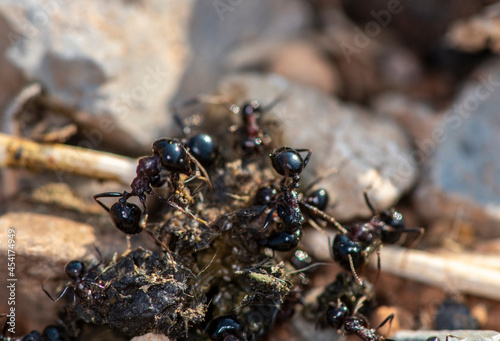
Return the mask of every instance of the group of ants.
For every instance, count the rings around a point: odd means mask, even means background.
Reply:
[[[397,243],[403,234],[412,233],[421,236],[424,230],[420,228],[406,228],[401,214],[392,208],[381,212],[374,209],[365,190],[364,198],[373,215],[368,221],[344,226],[324,211],[328,204],[328,193],[322,188],[304,195],[298,192],[301,174],[311,158],[311,149],[297,149],[289,147],[277,147],[269,155],[272,167],[282,177],[278,186],[265,186],[258,189],[254,198],[254,205],[258,209],[241,211],[235,214],[257,216],[268,212],[262,229],[266,229],[271,222],[277,220],[279,228],[260,242],[262,246],[277,251],[290,251],[296,248],[302,235],[302,227],[308,218],[333,227],[338,231],[331,244],[332,258],[351,274],[356,283],[362,285],[363,281],[358,275],[358,271],[367,261],[369,255],[380,250],[381,245]],[[155,141],[152,147],[152,155],[141,157],[138,161],[136,176],[131,183],[131,191],[99,193],[94,196],[95,201],[108,212],[113,225],[128,236],[146,232],[166,251],[167,257],[173,257],[168,247],[145,225],[148,217],[147,196],[153,196],[174,209],[203,224],[210,224],[193,214],[178,195],[185,184],[194,179],[198,179],[211,185],[206,169],[212,165],[217,157],[217,144],[212,136],[201,133],[188,138],[162,138]],[[376,341],[389,340],[376,333],[378,329],[393,319],[392,313],[376,328],[370,328],[366,318],[359,311],[367,297],[359,297],[354,307],[338,298],[327,305],[324,317],[327,325],[348,335],[356,335],[364,341]],[[242,121],[238,129],[240,145],[244,155],[260,153],[269,146],[270,138],[261,126],[261,119],[264,113],[270,110],[274,103],[265,107],[255,100],[240,106],[232,105],[227,108],[241,117]],[[75,299],[83,301],[93,297],[94,289],[105,287],[87,276],[96,266],[88,270],[83,262],[74,259],[66,265],[65,272],[70,282],[56,299],[43,287],[44,292],[54,301],[61,299],[69,288],[73,289]],[[243,323],[235,315],[223,315],[215,318],[207,324],[205,331],[211,340],[238,341],[247,340]],[[49,326],[41,333],[34,331],[23,337],[17,338],[7,336],[6,327],[0,335],[0,340],[19,340],[28,341],[68,339],[63,330],[55,326]],[[166,185],[172,195],[166,199],[153,190]],[[110,208],[100,198],[119,198]],[[133,197],[137,198],[143,209],[128,200]],[[175,118],[185,133],[184,127],[176,112]],[[438,341],[438,337],[431,337],[426,341]],[[380,257],[378,257],[378,268],[380,272]]]

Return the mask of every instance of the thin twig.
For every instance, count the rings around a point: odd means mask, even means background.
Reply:
[[[381,250],[380,257],[381,259],[382,271],[431,285],[455,290],[463,293],[467,293],[498,300],[500,297],[500,268],[484,264],[476,258],[470,257],[466,254],[453,256],[444,254],[437,254],[415,250],[410,250],[399,247],[389,246],[384,246]],[[370,261],[371,266],[376,266],[376,262]],[[497,257],[497,263],[500,263],[500,257]]]
[[[60,177],[65,173],[80,175],[101,180],[111,180],[118,181],[124,184],[129,184],[135,176],[135,172],[137,165],[137,160],[113,154],[59,144],[47,144],[39,143],[9,135],[0,133],[0,167],[18,167],[34,170],[38,170],[42,169],[55,171]]]

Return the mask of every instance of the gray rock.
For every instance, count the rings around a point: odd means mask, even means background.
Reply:
[[[403,130],[391,120],[377,117],[355,105],[349,105],[307,86],[297,84],[276,75],[263,76],[248,74],[227,76],[221,83],[218,93],[234,98],[235,103],[239,104],[249,99],[257,99],[264,104],[270,103],[280,95],[285,96],[265,118],[278,121],[279,131],[269,128],[272,135],[283,133],[283,144],[296,148],[310,148],[313,152],[311,159],[304,172],[302,184],[306,185],[332,168],[338,168],[338,174],[329,176],[318,184],[329,192],[331,203],[327,210],[340,220],[348,220],[358,216],[367,216],[371,214],[364,201],[363,192],[368,187],[371,201],[380,210],[395,204],[405,190],[411,187],[416,178],[417,170],[407,164],[407,157],[412,151],[409,141]]]
[[[430,221],[440,218],[456,219],[457,212],[462,211],[461,218],[477,227],[478,236],[487,237],[500,237],[498,225],[500,221],[500,158],[497,157],[500,143],[498,132],[500,128],[500,118],[498,110],[500,103],[498,93],[500,84],[500,59],[476,72],[476,80],[469,83],[443,116],[442,121],[433,130],[429,138],[416,142],[420,147],[419,153],[413,155],[412,165],[426,164],[423,180],[416,192],[416,200],[417,208],[422,217]]]
[[[101,134],[108,134],[110,129],[120,128],[147,146],[158,136],[179,135],[178,129],[172,122],[167,108],[174,97],[182,98],[211,90],[224,67],[224,58],[229,47],[250,41],[259,36],[267,36],[277,39],[293,35],[308,22],[305,6],[301,1],[280,0],[271,3],[263,0],[247,2],[241,0],[187,1],[163,1],[157,0],[145,2],[128,1],[117,3],[95,0],[82,3],[68,1],[25,1],[5,0],[0,5],[0,18],[4,18],[12,29],[4,33],[10,42],[10,47],[6,52],[12,66],[19,67],[28,78],[39,81],[50,93],[66,103],[94,114],[111,114],[115,121],[113,126],[103,128]]]

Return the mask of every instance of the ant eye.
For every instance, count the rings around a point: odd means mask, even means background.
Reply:
[[[119,201],[111,206],[109,213],[113,224],[115,226],[120,230],[125,233],[131,235],[137,234],[141,232],[142,228],[140,223],[142,215],[142,212],[138,206],[132,203],[125,202],[125,203]]]
[[[270,156],[272,163],[273,168],[281,175],[286,177],[295,175],[299,175],[302,171],[304,166],[304,161],[300,154],[295,150],[289,147],[281,147],[274,150]]]
[[[85,266],[81,261],[73,260],[68,263],[65,268],[65,272],[68,277],[73,281],[76,281],[82,278],[85,272]]]

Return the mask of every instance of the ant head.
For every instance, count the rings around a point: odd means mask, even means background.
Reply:
[[[58,326],[50,325],[45,328],[42,333],[42,337],[41,340],[56,341],[63,340],[67,340],[69,336],[67,336],[62,328]]]
[[[276,198],[278,192],[277,188],[271,185],[272,186],[265,186],[258,189],[255,195],[254,200],[254,205],[268,205],[272,203]]]
[[[425,340],[427,341],[440,341],[439,337],[430,337]]]
[[[382,242],[388,244],[393,244],[398,242],[405,228],[405,223],[402,214],[392,209],[380,213],[380,220],[386,225],[382,227]]]
[[[395,209],[389,209],[391,210],[387,210],[380,213],[380,218],[383,222],[391,227],[396,230],[401,230],[405,228],[405,223],[403,217],[403,216],[400,212],[393,210]]]
[[[218,154],[218,146],[216,142],[210,135],[204,134],[197,134],[189,139],[186,145],[190,151],[193,157],[195,157],[204,167],[208,167],[213,164]]]
[[[329,197],[327,192],[323,189],[317,189],[309,194],[307,197],[306,201],[311,205],[317,208],[322,211],[325,210],[328,205]]]
[[[211,340],[225,340],[232,336],[239,337],[244,335],[244,328],[240,320],[236,316],[232,315],[222,315],[212,320],[208,325],[205,330],[205,331],[209,336]]]
[[[326,314],[326,321],[332,328],[337,329],[341,329],[345,321],[349,316],[350,313],[348,307],[342,302],[338,301],[337,304],[330,303],[327,309]]]
[[[244,104],[242,107],[242,113],[244,117],[249,116],[247,115],[252,115],[256,113],[260,113],[262,112],[262,108],[260,102],[256,100],[254,100]]]
[[[141,224],[142,212],[138,206],[132,203],[127,202],[123,201],[119,201],[112,205],[109,212],[111,220],[114,226],[123,232],[127,234],[132,235],[140,233],[142,230]]]
[[[343,267],[347,270],[351,270],[351,264],[349,259],[351,257],[354,268],[357,268],[363,264],[365,260],[362,254],[362,248],[360,244],[347,236],[343,234],[338,233],[335,237],[332,246],[332,250],[334,258]]]
[[[34,330],[29,333],[30,334],[25,335],[22,339],[22,341],[43,341],[42,336],[38,331]],[[0,340],[4,340],[2,339],[0,338]]]
[[[287,177],[291,176],[296,177],[300,175],[304,167],[304,160],[301,156],[298,151],[289,147],[279,147],[273,151],[270,155],[272,165],[276,172],[283,176]]]
[[[191,174],[191,164],[189,155],[186,150],[183,144],[179,140],[175,139],[170,139],[164,138],[155,141],[153,145],[153,153],[161,158],[160,159],[161,165],[167,169],[168,171],[186,174]]]
[[[65,272],[68,277],[71,281],[75,282],[81,280],[85,274],[85,270],[86,272],[85,266],[83,262],[77,260],[73,260],[68,263],[65,267]]]

